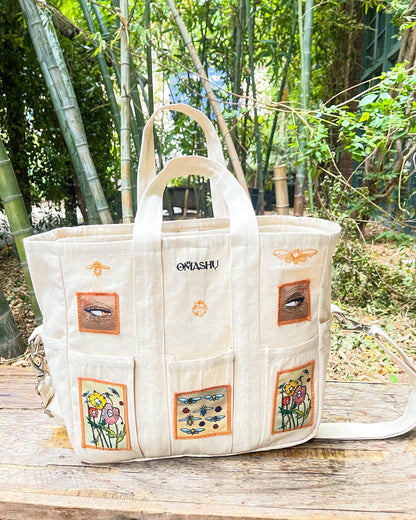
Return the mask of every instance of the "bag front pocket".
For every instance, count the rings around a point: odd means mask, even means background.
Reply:
[[[133,358],[115,358],[107,356],[94,356],[71,352],[69,358],[71,394],[73,411],[74,431],[74,439],[73,446],[82,460],[86,462],[118,462],[142,457],[137,437],[135,418],[134,387],[134,370],[135,364]]]
[[[316,337],[298,346],[286,348],[263,348],[264,369],[266,373],[264,399],[265,406],[263,443],[263,447],[274,447],[279,448],[303,442],[314,434],[320,415],[320,390],[320,372],[319,337]]]
[[[200,359],[185,361],[174,361],[168,358],[168,382],[170,403],[169,408],[172,430],[171,435],[172,455],[209,455],[229,453],[232,447],[232,402],[233,368],[234,353],[231,351],[212,358]]]

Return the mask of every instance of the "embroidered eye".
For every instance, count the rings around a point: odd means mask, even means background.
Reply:
[[[288,300],[284,303],[284,306],[287,307],[295,308],[300,306],[305,300],[305,296],[303,295],[299,295],[294,297],[293,297]]]
[[[309,280],[305,280],[281,285],[278,288],[279,292],[278,311],[278,325],[310,319],[310,284]]]
[[[111,310],[103,308],[93,307],[89,308],[85,308],[85,311],[90,314],[97,317],[103,317],[112,316],[112,314]]]

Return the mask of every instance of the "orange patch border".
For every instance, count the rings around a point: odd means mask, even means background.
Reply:
[[[313,427],[314,424],[315,400],[314,377],[315,373],[315,360],[311,361],[297,367],[277,372],[276,375],[276,380],[273,403],[273,408],[271,428],[271,434],[273,435],[282,433],[286,433],[295,431],[309,427]],[[312,365],[311,384],[311,423],[306,425],[301,426],[297,428],[293,428],[286,430],[274,430],[274,426],[275,422],[276,414],[278,391],[279,381],[281,375],[288,373],[294,372]]]
[[[198,439],[222,435],[229,435],[232,433],[231,424],[231,385],[217,385],[213,387],[203,388],[203,389],[185,392],[175,392],[174,397],[174,413],[173,417],[174,423],[174,436],[175,440],[187,440]],[[177,411],[178,405],[178,396],[191,394],[194,393],[201,393],[211,391],[219,388],[227,388],[227,423],[228,427],[226,431],[216,433],[212,433],[194,436],[186,437],[178,437]]]
[[[120,328],[119,305],[119,297],[118,293],[98,292],[76,292],[77,299],[78,319],[78,327],[80,332],[103,334],[120,335]],[[107,331],[91,329],[86,329],[82,327],[81,322],[81,310],[80,297],[85,295],[106,296],[114,296],[115,300],[115,314],[116,312],[115,322],[116,328],[112,331]]]
[[[305,321],[311,321],[311,298],[310,283],[310,279],[303,280],[277,285],[278,291],[278,309],[277,324],[278,326],[295,323]],[[281,321],[281,290],[280,292],[281,287],[285,287],[293,285],[301,284],[302,283],[308,283],[308,316],[292,320],[285,321]]]
[[[124,384],[100,380],[92,378],[85,378],[79,377],[78,380],[79,397],[79,401],[81,420],[82,444],[82,448],[98,450],[113,451],[127,451],[131,450],[131,446],[129,426],[128,412],[127,388]],[[83,409],[82,382],[87,381],[95,382],[109,386],[115,386],[123,388],[123,399],[125,411],[123,418],[125,424],[126,430],[126,440],[127,448],[112,448],[102,447],[87,445],[85,439],[85,425]]]

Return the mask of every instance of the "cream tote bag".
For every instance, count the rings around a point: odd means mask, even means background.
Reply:
[[[286,447],[307,441],[319,433],[326,369],[330,343],[331,306],[330,301],[331,259],[340,231],[338,224],[324,220],[286,216],[255,216],[250,200],[232,174],[226,169],[220,142],[210,121],[202,113],[184,105],[171,105],[160,110],[181,110],[199,122],[207,140],[208,157],[191,156],[172,159],[157,176],[155,172],[152,116],[145,127],[138,182],[140,202],[134,225],[102,225],[58,229],[27,238],[25,243],[30,271],[44,320],[42,337],[56,395],[72,446],[83,462],[99,463],[189,455],[196,456],[225,455]],[[162,222],[162,198],[165,187],[172,178],[200,174],[211,181],[215,219]],[[323,425],[322,436],[340,436],[344,426]],[[356,438],[364,430],[357,426],[348,435]]]

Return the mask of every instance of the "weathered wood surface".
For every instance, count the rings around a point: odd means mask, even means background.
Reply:
[[[63,425],[42,413],[34,389],[34,379],[31,370],[0,367],[0,520],[41,518],[47,520],[96,518],[101,520],[150,519],[194,520],[233,519],[407,519],[416,518],[416,431],[395,439],[380,441],[327,441],[317,440],[292,448],[239,456],[205,459],[190,458],[128,463],[116,465],[86,465],[78,462],[71,449]],[[348,420],[361,419],[371,412],[375,419],[393,418],[405,404],[409,388],[397,385],[328,383],[327,420],[338,418],[344,409]]]

